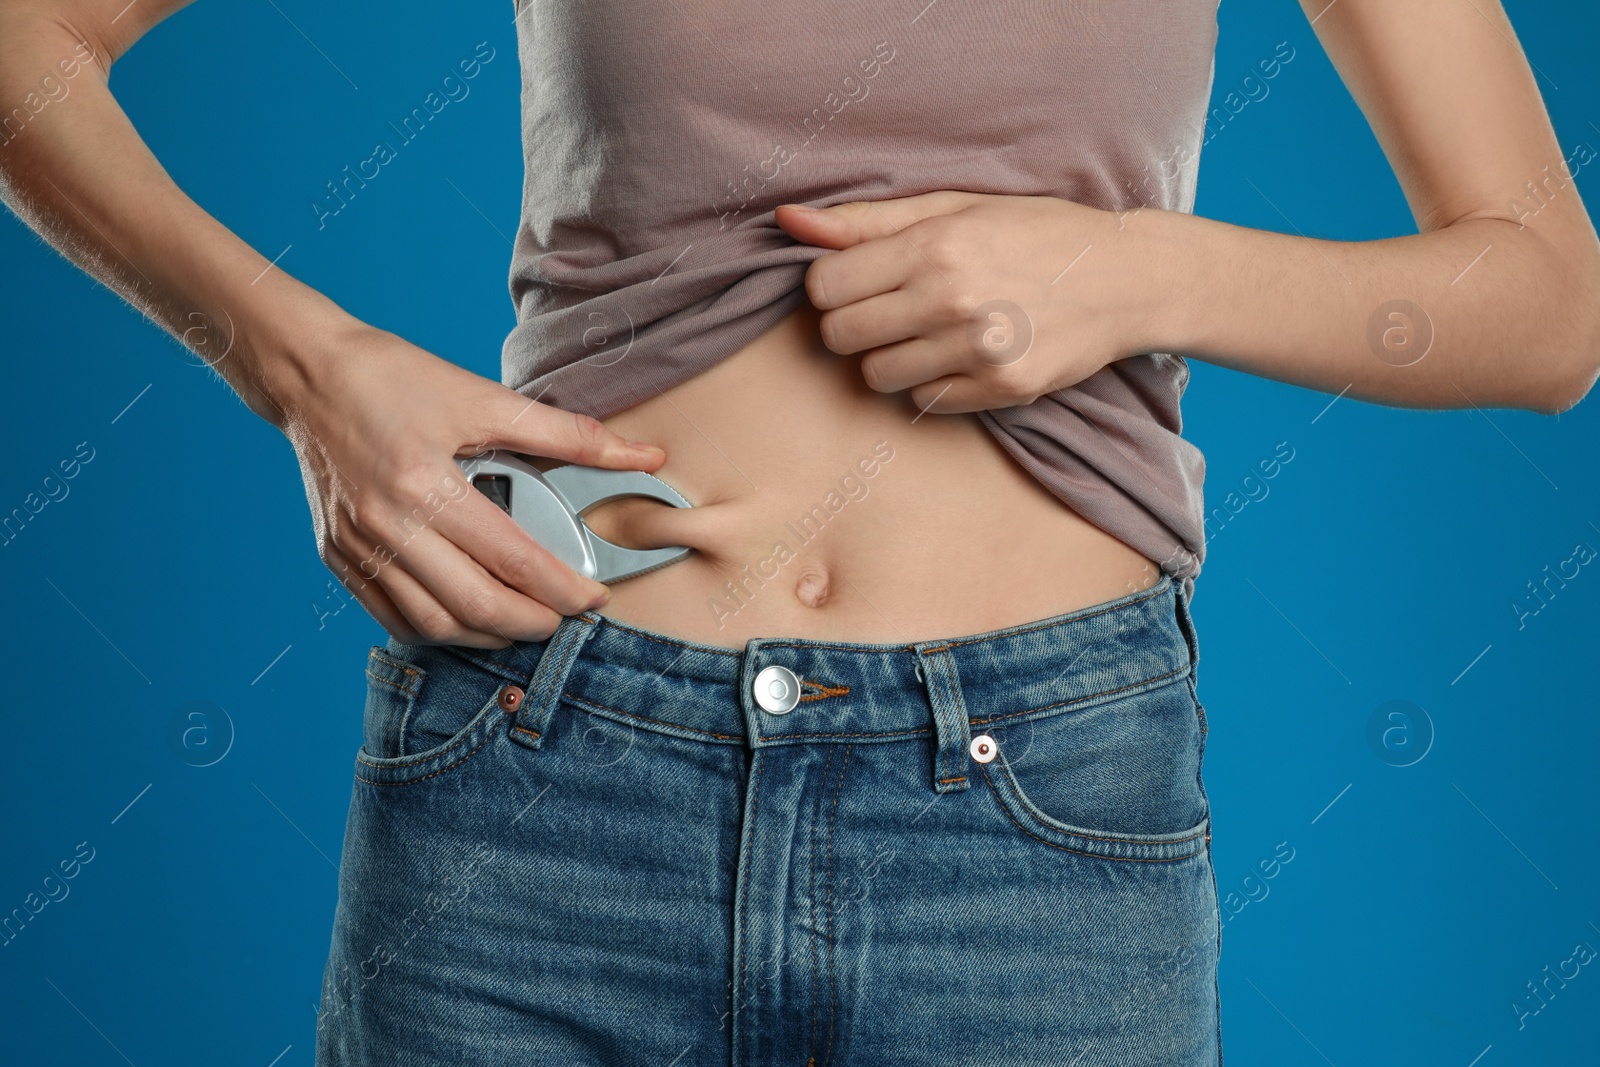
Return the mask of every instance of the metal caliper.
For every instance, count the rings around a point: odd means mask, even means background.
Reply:
[[[616,582],[670,565],[689,556],[693,549],[676,545],[653,549],[631,549],[605,540],[588,527],[581,515],[591,507],[624,496],[645,496],[677,507],[690,508],[692,504],[663,480],[641,471],[566,465],[542,472],[513,452],[498,449],[473,457],[455,460],[475,487],[509,515],[532,537],[579,574],[604,583]]]

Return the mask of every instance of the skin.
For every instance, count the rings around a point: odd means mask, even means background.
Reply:
[[[0,148],[0,197],[42,237],[212,363],[252,410],[285,432],[299,459],[321,557],[383,626],[402,640],[492,647],[549,636],[561,615],[596,606],[604,588],[573,574],[458,480],[452,458],[499,446],[562,462],[653,471],[697,502],[688,512],[641,500],[615,501],[589,513],[597,533],[636,547],[690,545],[691,559],[615,586],[605,615],[728,648],[759,634],[899,642],[976,632],[1088,606],[1152,584],[1157,564],[1085,521],[1031,480],[984,431],[972,411],[1027,402],[1136,352],[1163,351],[1306,387],[1404,407],[1513,407],[1553,414],[1575,405],[1600,373],[1600,243],[1567,172],[1532,74],[1500,6],[1492,0],[1318,0],[1302,6],[1390,159],[1421,233],[1377,242],[1318,241],[1151,209],[1113,214],[1058,199],[946,192],[804,212],[783,206],[776,220],[795,239],[834,250],[808,268],[808,306],[709,371],[602,423],[528,400],[356,318],[272,265],[181,193],[142,142],[105,84],[111,63],[182,1],[0,0],[0,100],[23,100],[67,56],[93,54],[72,80],[73,105],[46,111]],[[882,440],[894,454],[791,560],[767,563],[783,526],[822,500]],[[968,340],[973,309],[998,297],[1024,309],[1036,339],[1024,358],[999,366]],[[1419,307],[1434,340],[1421,360],[1380,359],[1366,339],[1375,311],[1396,298]],[[728,582],[748,581],[751,567],[766,576],[716,611]],[[1419,323],[1383,319],[1384,336],[1412,337]],[[414,538],[400,523],[413,513],[430,517]],[[629,438],[663,446],[665,454],[628,448]]]

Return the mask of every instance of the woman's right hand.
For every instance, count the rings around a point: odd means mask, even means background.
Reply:
[[[190,0],[27,0],[0,0],[0,99],[9,103],[37,97],[40,85],[72,78],[71,103],[57,103],[21,130],[0,130],[0,199],[60,252],[133,304],[212,365],[252,411],[284,430],[300,461],[321,558],[390,634],[409,643],[452,643],[492,648],[551,635],[562,617],[597,605],[605,587],[562,564],[468,482],[454,461],[496,447],[585,465],[654,471],[666,460],[663,452],[633,449],[595,419],[539,404],[354,318],[317,291],[296,281],[218,222],[178,188],[138,135],[108,87],[111,66],[143,33]]]
[[[667,458],[659,448],[633,447],[594,418],[541,404],[368,324],[354,320],[344,329],[320,333],[313,343],[322,352],[297,352],[294,384],[272,383],[283,429],[299,458],[321,559],[387,631],[403,642],[499,648],[518,640],[542,640],[551,635],[563,616],[600,606],[608,594],[605,585],[578,574],[528,535],[500,508],[472,486],[455,460],[497,448],[590,466],[655,471]]]

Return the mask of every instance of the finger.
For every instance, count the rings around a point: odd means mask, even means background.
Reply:
[[[965,373],[971,359],[949,345],[923,338],[915,338],[871,351],[860,359],[861,374],[868,387],[879,393],[899,392],[950,375]]]
[[[461,643],[482,647],[502,647],[510,641],[506,636],[465,627],[408,572],[392,550],[352,527],[343,531],[343,545],[333,545],[333,554],[342,565],[341,580],[369,609],[385,628],[406,643],[425,644]]]
[[[398,640],[407,643],[421,643],[421,636],[411,626],[404,614],[379,584],[360,575],[356,568],[356,563],[335,546],[330,552],[329,569],[358,603],[389,633]]]
[[[645,550],[668,547],[722,542],[724,510],[715,503],[688,508],[674,507],[661,501],[639,497],[628,497],[605,502],[584,512],[584,523],[598,536],[622,547]]]
[[[451,644],[490,649],[506,647],[514,642],[511,636],[501,633],[475,629],[466,625],[420,580],[413,576],[397,558],[381,568],[373,582],[381,585],[417,637],[405,643],[428,644]]]
[[[808,205],[780,205],[773,216],[781,229],[800,240],[823,247],[843,249],[896,232],[924,218],[955,212],[969,205],[976,195],[957,190],[935,190],[927,193],[891,199],[846,202],[826,207],[804,210]]]
[[[807,297],[814,306],[823,311],[831,311],[906,287],[925,258],[916,245],[917,234],[890,234],[814,260],[807,268],[805,278]]]
[[[596,600],[609,592],[604,584],[579,574],[528,533],[519,524],[482,493],[476,490],[439,512],[432,525],[444,537],[504,585],[566,616],[594,607]]]
[[[591,416],[546,405],[529,399],[510,389],[501,387],[492,401],[482,406],[480,420],[468,430],[479,440],[473,445],[478,452],[502,448],[530,455],[549,457],[587,466],[654,471],[666,460],[665,452],[653,446],[636,447]]]
[[[966,375],[956,374],[941,377],[912,388],[909,395],[913,404],[923,413],[936,414],[950,414],[994,410],[1011,404],[996,404],[991,392],[980,382]]]
[[[533,594],[509,586],[466,550],[434,527],[420,532],[402,552],[406,567],[452,614],[473,629],[501,633],[526,640],[525,634],[544,631],[554,616],[577,613],[594,605],[595,597],[570,595],[574,584],[590,581],[568,569],[568,581],[553,591],[544,588]],[[549,558],[549,566],[527,565],[517,560],[531,560],[529,553],[517,553],[517,557],[496,561],[496,565],[513,569],[518,581],[538,583],[539,577],[561,577],[557,569],[567,566],[541,547],[537,550]],[[525,571],[514,570],[525,565]]]
[[[537,640],[550,636],[563,613],[539,599],[508,587],[460,547],[431,526],[420,530],[398,553],[398,562],[462,625],[477,632],[503,635],[509,640]]]
[[[928,298],[909,289],[897,289],[822,313],[818,324],[823,343],[831,351],[845,357],[928,334],[940,324],[930,321]]]

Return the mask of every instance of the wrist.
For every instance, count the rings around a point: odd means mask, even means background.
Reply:
[[[1117,217],[1121,229],[1115,236],[1130,257],[1135,283],[1127,287],[1135,302],[1127,311],[1129,343],[1122,354],[1163,353],[1184,354],[1194,342],[1198,316],[1203,313],[1206,274],[1216,265],[1199,247],[1204,235],[1199,230],[1205,221],[1186,213],[1153,208],[1144,208]]]
[[[199,351],[256,414],[280,429],[315,392],[330,369],[343,339],[374,328],[346,312],[325,295],[273,268],[236,292],[219,294],[214,316],[219,333],[226,334],[227,351],[198,349],[192,336],[184,339]]]

